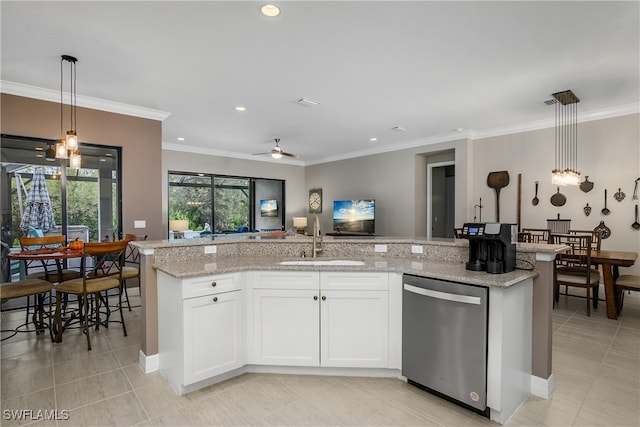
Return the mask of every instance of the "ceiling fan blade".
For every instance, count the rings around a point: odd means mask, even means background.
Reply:
[[[254,153],[251,155],[270,155],[273,153],[269,152],[264,152],[260,153]]]
[[[281,152],[281,155],[298,159],[300,158],[300,155],[288,153],[286,152]]]

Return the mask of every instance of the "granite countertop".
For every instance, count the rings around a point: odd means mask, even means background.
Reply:
[[[452,263],[432,260],[416,257],[369,257],[357,260],[365,264],[357,266],[315,265],[280,265],[281,261],[312,261],[312,258],[297,258],[241,256],[225,257],[212,256],[152,265],[158,270],[180,279],[216,274],[254,270],[255,271],[310,271],[393,272],[411,274],[445,280],[491,287],[507,287],[537,276],[535,270],[517,270],[504,274],[491,274],[466,270],[464,263]],[[333,258],[320,257],[315,260],[328,261]]]

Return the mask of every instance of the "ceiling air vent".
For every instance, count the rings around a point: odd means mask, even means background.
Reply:
[[[300,105],[311,107],[314,107],[320,104],[320,102],[318,101],[303,97],[300,98],[295,101]]]

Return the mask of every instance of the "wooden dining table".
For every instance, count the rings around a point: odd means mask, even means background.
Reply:
[[[48,261],[55,260],[59,276],[61,276],[62,268],[62,261],[73,258],[81,258],[84,254],[83,249],[75,250],[65,247],[57,247],[53,248],[42,248],[31,250],[24,250],[17,252],[12,252],[8,254],[8,258],[12,260],[27,261]]]
[[[615,280],[619,274],[618,271],[619,267],[629,267],[634,265],[638,255],[636,252],[632,252],[609,250],[591,251],[591,259],[592,263],[596,263],[602,265],[607,311],[607,317],[611,319],[617,319],[618,315],[618,305],[617,296],[615,290]]]

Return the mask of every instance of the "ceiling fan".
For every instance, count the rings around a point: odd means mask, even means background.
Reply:
[[[258,153],[253,154],[256,155],[261,155],[270,154],[273,158],[278,159],[284,156],[286,157],[290,157],[298,159],[300,158],[300,155],[293,154],[283,151],[279,146],[280,138],[275,138],[274,141],[275,141],[275,145],[270,152]]]

